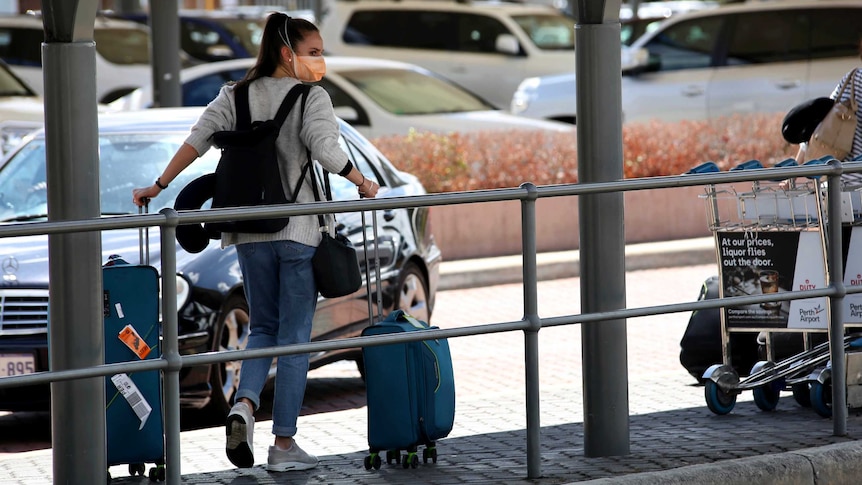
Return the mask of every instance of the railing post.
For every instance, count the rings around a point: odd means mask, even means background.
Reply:
[[[164,403],[162,402],[165,421],[166,482],[171,485],[181,484],[180,433],[179,372],[183,364],[178,349],[178,323],[176,281],[176,231],[178,216],[175,210],[167,208],[160,211],[166,218],[166,224],[161,227],[160,241],[162,290],[162,358],[168,362],[168,366],[163,375]]]
[[[846,369],[844,345],[844,331],[843,304],[846,293],[844,284],[841,203],[841,162],[833,159],[830,164],[834,170],[828,174],[827,203],[829,245],[827,255],[827,284],[836,289],[835,295],[830,297],[829,330],[830,354],[832,369],[831,375],[832,389],[833,433],[836,436],[845,436],[847,432]]]
[[[538,334],[541,324],[538,314],[537,279],[536,212],[535,208],[538,195],[536,186],[531,183],[525,183],[520,186],[528,192],[527,198],[521,200],[524,315],[524,319],[530,322],[530,326],[525,330],[525,378],[527,437],[527,456],[528,478],[541,478],[540,429],[540,403]]]

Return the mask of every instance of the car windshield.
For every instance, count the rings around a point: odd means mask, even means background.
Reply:
[[[355,86],[382,108],[396,115],[425,115],[430,114],[493,110],[493,107],[468,91],[442,79],[413,70],[401,69],[370,69],[366,70],[343,71],[338,74]]]
[[[99,136],[101,209],[102,215],[136,213],[138,209],[132,202],[132,188],[152,185],[186,137],[187,133],[122,133]],[[21,221],[44,218],[47,213],[47,195],[45,138],[35,138],[19,150],[0,170],[0,221]],[[220,151],[210,150],[189,167],[158,197],[148,211],[157,212],[165,207],[172,207],[177,194],[187,183],[203,174],[213,172],[218,162]]]
[[[532,15],[521,15],[513,16],[513,20],[520,26],[538,48],[545,50],[565,50],[574,49],[574,30],[575,20],[564,15],[548,14],[534,14]]]
[[[123,65],[142,64],[146,65],[150,63],[150,45],[149,34],[146,29],[116,28],[97,28],[93,33],[97,51],[108,61],[114,64]]]

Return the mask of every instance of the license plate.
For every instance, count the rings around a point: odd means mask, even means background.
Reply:
[[[19,375],[30,374],[35,372],[35,357],[31,354],[0,354],[0,377],[14,376]]]

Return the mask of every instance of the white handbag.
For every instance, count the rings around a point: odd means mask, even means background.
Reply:
[[[848,84],[850,85],[850,96],[848,100],[835,102],[833,107],[817,127],[812,135],[805,153],[805,161],[818,159],[828,155],[838,160],[842,160],[850,153],[857,124],[857,105],[855,97],[854,80],[856,73],[856,69],[854,69],[843,84],[836,100],[841,100]]]

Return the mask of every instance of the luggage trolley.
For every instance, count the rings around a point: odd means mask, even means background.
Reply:
[[[774,294],[796,290],[824,288],[827,280],[825,221],[825,190],[818,177],[798,183],[794,180],[753,181],[750,190],[738,191],[732,186],[706,186],[705,195],[710,229],[714,234],[720,279],[719,297]],[[785,301],[767,302],[721,308],[722,363],[710,366],[704,373],[705,399],[709,409],[720,416],[731,412],[741,391],[752,390],[755,403],[761,410],[772,411],[777,406],[781,390],[790,390],[799,405],[811,406],[821,415],[831,415],[829,379],[829,342],[812,345],[813,335],[828,333],[828,298],[818,297]],[[741,378],[731,364],[730,332],[758,333],[766,347],[766,360],[757,362],[747,378]],[[802,333],[805,351],[777,362],[773,357],[773,333]],[[862,230],[862,203],[859,198],[862,182],[856,188],[846,187],[842,221],[848,223],[846,230],[858,221]],[[720,171],[714,163],[708,162],[692,169],[689,173],[706,173]],[[752,160],[733,167],[732,171],[764,168],[760,161]],[[862,340],[859,335],[851,335],[844,338],[845,348],[855,348]],[[797,165],[794,159],[788,159],[775,166],[782,167]],[[862,325],[862,316],[844,323]],[[827,160],[814,160],[806,164],[823,164]],[[855,304],[862,315],[862,298]],[[862,252],[862,231],[857,242]],[[862,263],[853,276],[862,274]],[[845,260],[851,246],[845,244]],[[848,306],[853,302],[848,294]]]

